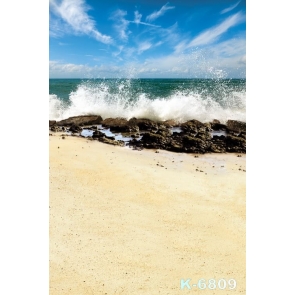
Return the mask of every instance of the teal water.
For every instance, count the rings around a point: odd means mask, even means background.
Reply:
[[[197,119],[203,121],[208,121],[214,119],[225,121],[229,119],[246,120],[246,79],[189,79],[94,79],[90,80],[74,79],[49,79],[49,118],[57,120],[76,115],[95,114],[100,115],[104,118],[109,117],[124,117],[128,119],[132,117],[142,117],[157,120],[161,120],[174,119],[179,121],[183,121],[191,119]]]

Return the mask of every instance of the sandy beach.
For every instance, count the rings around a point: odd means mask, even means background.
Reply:
[[[188,294],[192,292],[196,294],[245,294],[246,277],[246,155],[232,153],[199,155],[150,150],[135,151],[127,147],[118,147],[79,137],[66,136],[63,140],[60,132],[49,136],[50,154],[50,193],[50,295],[127,294]],[[192,284],[197,284],[199,279],[229,280],[234,279],[238,286],[233,290],[209,289],[199,290]],[[181,288],[181,279],[190,279],[191,290]]]

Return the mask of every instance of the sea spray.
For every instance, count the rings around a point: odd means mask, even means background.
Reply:
[[[246,121],[246,97],[245,80],[241,79],[146,79],[96,79],[85,81],[76,79],[71,81],[64,79],[53,79],[49,82],[54,86],[50,87],[49,104],[49,119],[54,120],[61,120],[72,116],[92,114],[100,115],[104,118],[113,117],[122,117],[129,119],[133,117],[140,118],[148,118],[154,120],[165,120],[172,119],[182,122],[192,119],[196,119],[205,122],[211,121],[215,119],[225,122],[230,119]],[[66,95],[59,91],[65,83],[69,84],[72,81],[72,90]]]

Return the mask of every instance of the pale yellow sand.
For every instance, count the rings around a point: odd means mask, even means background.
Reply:
[[[246,156],[239,157],[235,154],[214,154],[200,155],[196,158],[189,154],[178,154],[160,150],[158,154],[153,150],[134,151],[128,148],[116,147],[82,138],[68,137],[62,139],[59,133],[49,137],[50,151],[50,295],[127,294],[245,294],[246,273],[245,268],[245,225],[246,173],[242,171],[245,167]],[[200,290],[193,286],[200,279],[235,279],[238,287],[234,290],[207,289]],[[191,290],[180,290],[181,279],[190,279]],[[196,169],[205,171],[199,173]]]

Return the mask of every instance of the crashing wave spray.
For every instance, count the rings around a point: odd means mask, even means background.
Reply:
[[[49,97],[49,109],[50,113],[49,118],[52,120],[60,120],[72,116],[92,114],[100,115],[104,118],[113,117],[122,117],[129,119],[133,117],[140,118],[148,118],[154,120],[164,120],[173,119],[177,121],[182,122],[192,119],[197,119],[204,122],[212,121],[214,118],[224,122],[229,119],[246,121],[246,91],[231,89],[226,81],[215,82],[211,85],[208,81],[206,88],[202,89],[189,88],[180,86],[165,96],[160,95],[151,97],[151,92],[144,88],[139,91],[135,91],[134,86],[134,80],[107,80],[82,82],[75,91],[71,92],[68,100],[64,100],[52,94]],[[154,88],[156,82],[152,83]]]

